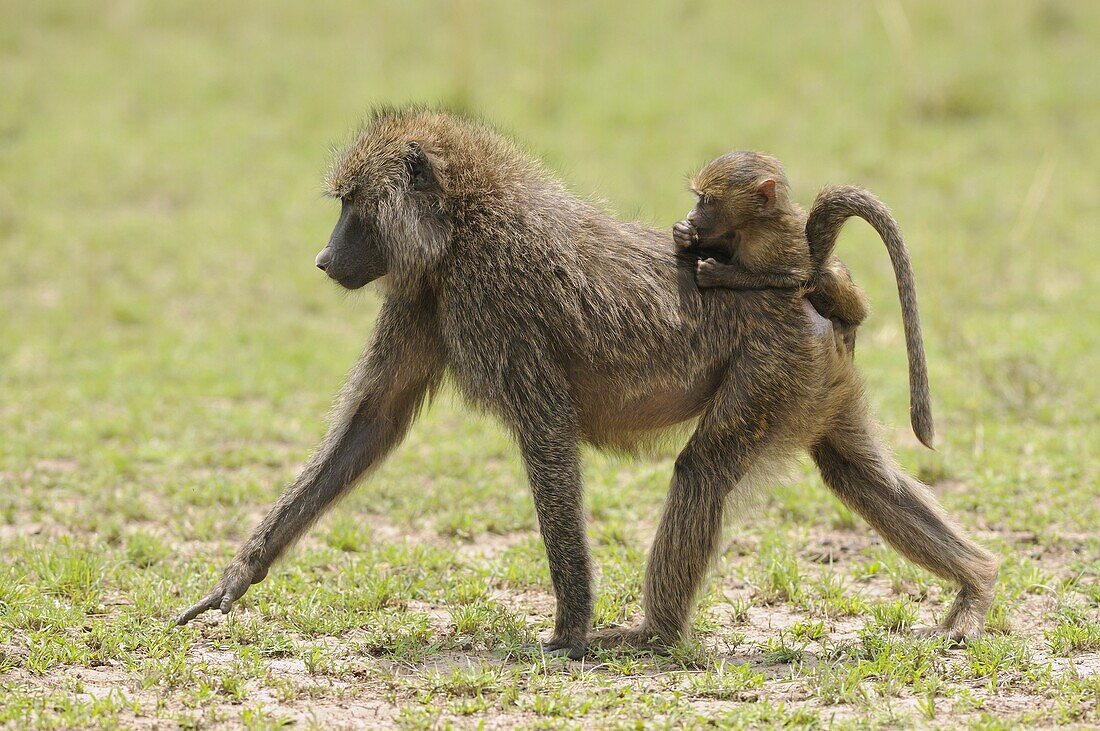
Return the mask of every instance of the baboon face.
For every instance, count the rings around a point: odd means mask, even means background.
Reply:
[[[388,270],[387,256],[380,242],[379,233],[354,199],[344,198],[341,202],[341,212],[327,246],[318,253],[314,263],[331,278],[347,289],[357,289],[386,274]]]
[[[344,154],[328,178],[328,193],[341,201],[341,212],[328,244],[316,257],[315,264],[344,288],[357,289],[385,275],[410,276],[426,270],[439,259],[450,237],[452,227],[447,216],[438,160],[417,141],[397,140],[368,128]]]
[[[734,237],[738,228],[742,226],[747,219],[741,206],[731,198],[728,191],[723,191],[719,194],[702,190],[696,190],[698,199],[696,204],[687,215],[686,219],[695,229],[701,241],[706,242],[723,241]]]

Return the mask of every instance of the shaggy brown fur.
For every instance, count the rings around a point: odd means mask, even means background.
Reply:
[[[934,434],[925,357],[909,257],[898,228],[888,209],[867,190],[851,186],[825,188],[816,198],[809,217],[789,199],[789,183],[781,163],[775,157],[758,152],[736,151],[722,156],[704,166],[691,182],[699,201],[685,219],[674,226],[673,234],[679,248],[721,249],[732,261],[722,264],[709,257],[698,261],[696,280],[699,287],[723,287],[736,289],[803,288],[816,309],[835,324],[850,352],[854,352],[856,330],[868,314],[867,297],[853,282],[847,267],[832,254],[842,224],[852,216],[864,217],[880,234],[891,257],[897,279],[908,352],[912,427],[922,443],[931,448]]]
[[[336,163],[328,179],[331,195],[342,200],[341,218],[317,264],[346,288],[381,277],[385,298],[370,345],[341,393],[328,434],[302,472],[239,550],[213,591],[179,617],[181,624],[214,607],[226,612],[315,520],[398,444],[423,404],[448,372],[465,398],[495,413],[514,433],[528,472],[557,601],[554,629],[545,651],[579,658],[591,643],[667,646],[685,636],[695,600],[717,547],[728,496],[743,488],[748,469],[798,448],[810,448],[830,488],[910,558],[964,588],[939,631],[960,639],[979,633],[991,595],[996,563],[946,516],[925,486],[901,473],[874,435],[857,376],[825,321],[793,290],[699,290],[694,283],[694,262],[676,254],[668,234],[618,221],[573,195],[510,142],[483,126],[444,113],[415,109],[378,113]],[[638,627],[589,634],[593,603],[592,570],[585,527],[579,453],[581,443],[622,447],[658,430],[697,418],[696,430],[679,456],[645,574],[645,618]]]

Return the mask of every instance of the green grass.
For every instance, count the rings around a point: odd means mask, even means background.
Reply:
[[[0,728],[155,727],[207,728],[476,727],[504,728],[1013,727],[1100,723],[1100,350],[1097,346],[1100,208],[1100,6],[1083,2],[621,3],[251,3],[13,1],[0,5],[0,554]],[[315,529],[230,615],[174,629],[169,618],[198,598],[323,434],[325,409],[370,332],[378,293],[342,296],[311,265],[337,213],[319,190],[330,147],[345,140],[373,103],[439,102],[489,118],[545,159],[574,188],[624,215],[668,227],[691,205],[684,176],[713,155],[735,147],[769,150],[784,160],[803,204],[825,183],[862,182],[891,204],[907,236],[916,270],[941,443],[936,453],[921,450],[907,430],[904,350],[890,261],[868,227],[852,224],[838,250],[875,303],[857,356],[870,396],[905,467],[932,483],[945,505],[1005,561],[988,636],[961,651],[909,631],[944,615],[951,587],[903,561],[830,496],[805,462],[736,520],[695,622],[696,639],[666,658],[607,652],[578,664],[545,659],[524,648],[552,625],[552,592],[522,467],[505,432],[448,396],[437,401],[386,465]],[[597,625],[638,617],[642,564],[675,456],[675,445],[635,461],[589,454],[585,466],[593,545],[600,571]]]

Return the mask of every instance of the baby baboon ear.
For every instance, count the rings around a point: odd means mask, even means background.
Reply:
[[[769,178],[759,182],[756,189],[761,201],[761,211],[767,212],[773,209],[775,205],[776,195],[775,188],[777,182],[773,179]]]
[[[411,189],[420,191],[427,190],[437,185],[438,179],[435,168],[431,159],[418,142],[412,140],[409,144],[406,159]]]

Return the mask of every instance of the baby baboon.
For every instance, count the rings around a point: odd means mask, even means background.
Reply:
[[[696,280],[699,287],[722,287],[736,289],[803,288],[817,310],[835,323],[850,352],[854,352],[856,330],[868,314],[867,297],[854,283],[846,266],[832,254],[841,225],[850,217],[859,216],[870,222],[884,240],[894,266],[900,295],[909,362],[912,427],[919,440],[931,449],[934,432],[925,358],[909,257],[899,230],[887,207],[866,190],[851,186],[825,188],[815,199],[809,218],[789,199],[789,184],[783,167],[777,158],[757,152],[737,151],[722,156],[704,166],[691,182],[698,201],[686,218],[673,227],[674,240],[681,249],[694,246],[725,251],[732,259],[724,264],[707,257],[698,262]]]
[[[182,625],[210,608],[227,612],[309,526],[394,448],[447,372],[466,399],[493,412],[513,431],[525,462],[557,602],[553,633],[545,651],[579,658],[590,643],[664,646],[679,641],[689,629],[691,611],[718,543],[727,499],[760,460],[808,447],[832,490],[909,558],[963,587],[938,631],[960,640],[980,633],[991,598],[997,562],[950,521],[926,487],[902,472],[877,438],[850,359],[838,355],[832,330],[795,290],[701,291],[694,285],[694,264],[674,250],[668,234],[619,221],[569,193],[536,162],[485,126],[433,110],[379,111],[334,165],[326,184],[341,206],[339,222],[316,263],[335,281],[350,289],[380,278],[385,297],[369,347],[348,378],[325,439],[297,478],[238,551],[211,592],[177,618]],[[644,596],[645,618],[638,627],[589,634],[593,606],[592,571],[585,525],[579,454],[581,443],[621,447],[674,424],[697,418],[695,432],[678,458],[647,566]]]

